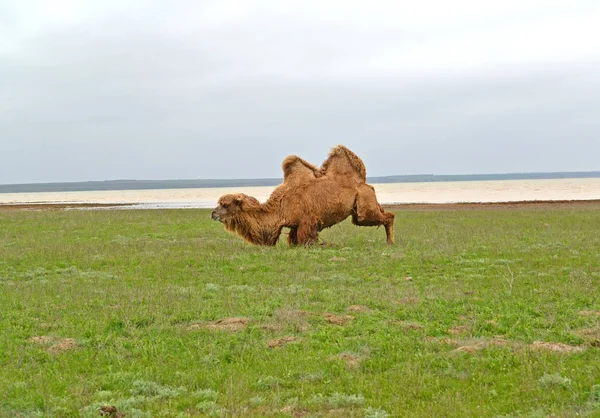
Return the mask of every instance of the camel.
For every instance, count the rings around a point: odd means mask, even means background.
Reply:
[[[282,165],[284,177],[283,183],[276,187],[266,202],[262,203],[255,198],[242,193],[222,195],[211,215],[213,220],[223,223],[225,229],[238,235],[250,243],[257,245],[272,246],[276,244],[284,227],[289,228],[288,245],[311,245],[318,242],[318,233],[324,229],[341,222],[351,215],[353,224],[360,226],[384,226],[388,244],[394,244],[394,213],[386,212],[376,199],[375,189],[366,182],[366,169],[362,160],[350,150],[341,144],[331,149],[327,159],[319,168],[297,156],[291,155],[285,158]]]

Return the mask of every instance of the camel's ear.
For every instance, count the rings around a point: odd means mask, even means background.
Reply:
[[[240,205],[242,203],[244,195],[243,194],[239,194],[234,198],[234,202],[236,205]]]

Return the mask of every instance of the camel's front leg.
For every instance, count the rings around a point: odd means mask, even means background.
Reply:
[[[296,234],[296,244],[301,245],[312,245],[316,243],[318,239],[318,230],[316,222],[303,222],[297,227]]]
[[[390,212],[382,212],[383,215],[386,219],[384,224],[386,232],[387,244],[390,245],[394,244],[395,240],[394,233],[394,224],[395,214]]]

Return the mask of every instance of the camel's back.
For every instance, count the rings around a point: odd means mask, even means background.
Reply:
[[[302,184],[286,182],[276,187],[267,202],[267,206],[279,212],[282,219],[285,219],[286,226],[296,225],[300,223],[302,219],[319,219],[324,226],[329,226],[341,221],[350,215],[356,198],[356,181],[351,179],[344,179],[341,183],[337,177],[324,176]]]
[[[352,212],[356,199],[357,187],[366,183],[366,169],[362,160],[345,146],[339,145],[332,149],[327,160],[323,164],[320,170],[296,156],[289,156],[283,162],[284,182],[277,186],[266,203],[266,207],[270,210],[277,211],[285,226],[293,226],[307,220],[318,220],[321,227],[327,227],[339,222],[348,217]]]

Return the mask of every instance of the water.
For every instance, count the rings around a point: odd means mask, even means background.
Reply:
[[[589,200],[600,199],[600,178],[580,179],[524,180],[443,182],[427,183],[400,183],[374,184],[379,202],[384,204],[401,203],[447,203],[470,202],[502,202],[540,200]],[[111,204],[133,204],[137,207],[150,208],[210,208],[215,206],[218,199],[221,195],[229,193],[243,193],[253,196],[262,201],[267,199],[274,187],[234,187],[224,188],[172,189],[142,190],[58,192],[22,193],[0,193],[0,203],[88,203]]]

